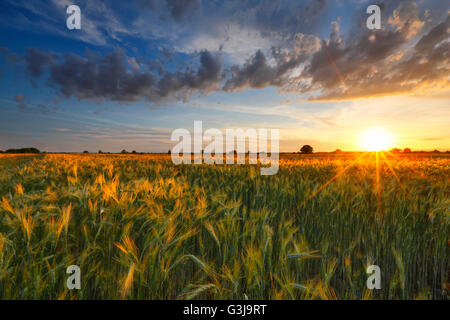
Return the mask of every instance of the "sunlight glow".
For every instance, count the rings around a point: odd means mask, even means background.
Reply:
[[[363,132],[361,138],[360,147],[366,151],[379,151],[386,150],[392,147],[392,138],[390,134],[384,128],[378,127],[372,127]]]

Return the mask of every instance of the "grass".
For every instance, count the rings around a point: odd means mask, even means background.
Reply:
[[[444,157],[397,159],[387,153],[388,163],[380,156],[378,180],[375,156],[369,155],[355,162],[355,156],[348,154],[342,157],[282,156],[278,175],[261,177],[258,166],[244,165],[173,165],[167,155],[78,155],[0,156],[0,299],[448,299],[449,244],[449,194],[450,160]],[[366,268],[373,264],[379,265],[382,273],[382,290],[368,290]],[[68,290],[66,268],[74,264],[81,267],[81,290]],[[345,168],[344,172],[327,185],[328,181]]]

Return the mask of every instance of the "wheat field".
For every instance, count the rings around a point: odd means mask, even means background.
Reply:
[[[0,155],[0,299],[448,299],[449,243],[449,207],[450,157],[401,158],[385,153],[381,155],[322,157],[293,155],[281,157],[279,172],[273,176],[261,176],[257,165],[173,165],[168,155],[115,155],[52,154],[42,155]],[[382,285],[380,290],[366,289],[366,267],[373,264],[380,266]],[[81,269],[81,290],[69,290],[66,286],[66,267],[77,264]]]

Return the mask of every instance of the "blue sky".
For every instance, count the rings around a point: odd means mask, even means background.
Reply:
[[[119,151],[123,149],[147,152],[167,151],[171,147],[170,134],[176,128],[192,128],[194,120],[203,120],[203,128],[280,128],[281,151],[296,151],[304,144],[312,144],[318,151],[356,150],[359,133],[369,126],[384,126],[395,138],[395,146],[422,149],[450,149],[449,116],[449,5],[442,1],[378,1],[382,11],[382,29],[373,31],[366,28],[366,8],[372,2],[360,0],[338,1],[257,1],[143,0],[122,2],[114,1],[4,1],[0,2],[0,149],[33,146],[49,151]],[[66,7],[73,3],[81,8],[81,30],[68,30],[66,26]]]

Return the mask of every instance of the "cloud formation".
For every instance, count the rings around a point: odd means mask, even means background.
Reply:
[[[139,66],[134,58],[127,57],[123,50],[118,49],[101,57],[91,54],[84,57],[73,54],[68,54],[61,56],[46,53],[34,48],[27,50],[25,57],[25,66],[28,75],[34,78],[41,76],[44,69],[48,71],[49,76],[47,82],[49,86],[56,88],[60,95],[67,98],[74,97],[78,99],[88,99],[100,101],[106,100],[124,102],[138,101],[142,99],[152,102],[158,102],[166,98],[179,97],[186,97],[191,91],[208,92],[215,89],[222,78],[220,57],[207,51],[202,51],[199,55],[199,67],[195,70],[190,67],[173,72],[165,69],[159,70],[163,75],[156,75],[151,68],[143,69]]]
[[[249,88],[274,87],[303,95],[312,100],[338,100],[416,92],[449,87],[450,14],[443,21],[433,22],[428,11],[421,8],[413,1],[392,1],[382,5],[383,21],[381,30],[368,30],[365,26],[366,15],[364,10],[355,18],[354,25],[341,32],[341,20],[332,21],[328,39],[307,32],[314,29],[314,19],[326,11],[331,4],[324,0],[316,0],[303,3],[289,1],[275,4],[272,0],[256,4],[251,2],[233,1],[216,12],[218,4],[197,0],[182,1],[170,0],[163,2],[149,0],[140,2],[143,9],[149,7],[162,15],[158,19],[165,27],[169,16],[172,20],[171,27],[158,29],[161,37],[167,35],[168,44],[173,38],[170,32],[175,25],[192,28],[192,32],[184,33],[188,37],[197,35],[188,58],[179,63],[175,59],[177,49],[182,51],[183,45],[160,48],[160,56],[151,58],[130,55],[123,49],[118,49],[100,56],[88,52],[83,56],[72,54],[56,54],[29,47],[24,56],[25,71],[32,81],[44,76],[48,85],[56,89],[60,96],[70,98],[127,102],[144,100],[153,103],[157,103],[172,99],[186,100],[193,93],[206,94],[213,91],[232,92]],[[247,54],[243,62],[237,62],[230,58],[226,45],[239,56]],[[122,25],[111,10],[105,10],[116,30]],[[232,32],[234,38],[247,39],[249,44],[229,39],[223,41],[222,36]],[[10,52],[11,59],[17,64],[22,59]],[[218,48],[206,50],[201,46],[212,43]],[[223,27],[227,22],[228,26],[221,31],[216,27]],[[89,13],[96,11],[90,6]],[[213,41],[215,34],[218,41]]]
[[[43,52],[35,48],[28,48],[24,58],[26,63],[26,72],[29,76],[33,77],[37,77],[41,76],[45,67],[50,65],[54,60],[55,56],[51,54]]]
[[[166,0],[169,9],[173,17],[177,20],[181,19],[188,11],[197,8],[201,6],[201,1],[199,0]]]
[[[388,23],[393,26],[394,26],[396,30],[404,34],[405,38],[408,39],[420,32],[425,23],[425,22],[420,19],[419,15],[419,11],[418,7],[416,3],[412,1],[406,1],[408,2],[401,3],[398,8],[393,11],[392,16],[388,18]]]
[[[411,35],[411,27],[405,27],[408,23],[400,23],[403,27],[392,30],[384,29],[373,32],[363,32],[357,37],[344,41],[340,37],[331,35],[330,41],[323,41],[321,49],[315,54],[311,62],[302,73],[298,80],[298,88],[300,93],[319,92],[313,99],[320,100],[337,100],[405,93],[416,91],[449,87],[449,79],[450,69],[449,65],[450,45],[449,41],[450,15],[446,19],[420,38],[416,45],[411,48],[405,48]],[[305,80],[310,82],[304,86]]]

